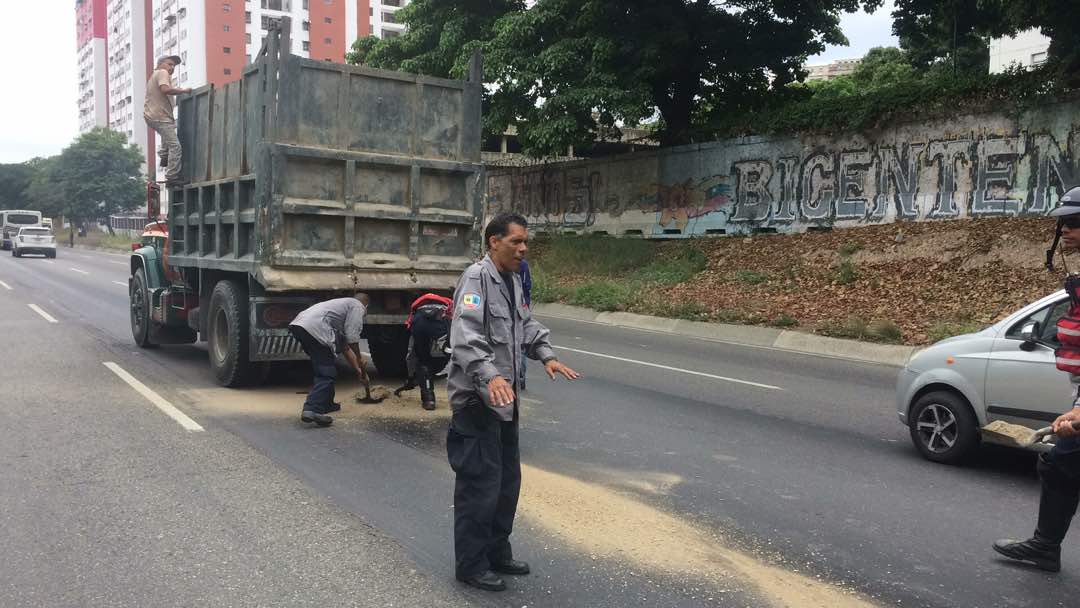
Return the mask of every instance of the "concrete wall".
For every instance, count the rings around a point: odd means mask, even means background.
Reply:
[[[488,169],[487,200],[489,213],[507,210],[522,212],[536,229],[674,238],[710,234],[736,234],[754,231],[800,232],[816,226],[851,226],[907,220],[952,219],[979,216],[1039,215],[1051,208],[1066,189],[1080,184],[1080,102],[1054,104],[1016,117],[997,114],[964,116],[926,123],[897,125],[870,133],[849,133],[825,136],[751,137],[606,158],[530,167]]]

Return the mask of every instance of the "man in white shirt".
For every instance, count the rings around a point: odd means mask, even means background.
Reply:
[[[161,139],[162,156],[167,156],[166,185],[173,186],[181,184],[180,174],[182,150],[178,140],[176,123],[173,114],[172,96],[191,92],[191,88],[177,88],[173,86],[172,76],[176,65],[181,64],[181,58],[175,55],[160,58],[158,63],[147,84],[144,106],[144,118],[148,126],[158,133]]]

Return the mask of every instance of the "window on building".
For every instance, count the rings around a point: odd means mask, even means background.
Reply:
[[[373,17],[374,15],[374,11],[373,7],[369,7],[369,17]]]
[[[223,25],[223,31],[226,32],[230,32],[230,27],[228,24],[224,24],[226,25]]]
[[[332,5],[334,4],[334,0],[324,0],[324,4],[327,5]]]
[[[288,4],[287,0],[262,0],[261,3],[262,8],[272,10],[276,10],[280,11],[285,10],[289,10]]]
[[[224,68],[223,72],[225,76],[228,76],[232,74],[232,72],[230,68]]]
[[[386,12],[382,12],[382,19],[384,23],[396,23],[394,13]]]
[[[369,25],[369,35],[374,35],[374,27],[373,25]]]
[[[381,38],[391,38],[396,37],[400,35],[400,33],[394,30],[384,29],[381,32]]]
[[[329,37],[325,37],[324,39],[324,43],[328,45],[331,44],[332,44],[332,39]]]
[[[246,33],[245,36],[246,41],[249,45],[250,44],[252,40],[251,35],[250,33]]]
[[[1031,66],[1037,66],[1043,64],[1047,58],[1047,52],[1039,52],[1031,55]]]
[[[326,17],[325,16],[324,21],[327,24],[331,24],[332,22],[332,18],[330,17]]]
[[[302,0],[302,7],[304,10],[308,10],[309,8],[309,0]]]
[[[302,50],[305,51],[309,51],[310,49],[310,42],[308,41],[303,41],[302,44]]]
[[[187,52],[185,51],[184,50],[181,54],[181,59],[184,64],[186,64],[187,60]]]
[[[271,19],[269,16],[263,15],[261,18],[261,27],[264,31],[270,29],[270,25]]]
[[[385,6],[395,7],[399,7],[402,5],[401,4],[400,0],[382,0],[382,4]]]
[[[223,53],[226,54],[231,54],[231,48],[229,47],[223,47]]]
[[[224,3],[223,2],[222,7],[223,12],[231,12],[231,5],[228,3]]]
[[[305,31],[309,31],[310,29],[310,22],[306,20],[302,22],[302,30]]]
[[[246,10],[245,15],[245,23],[250,24],[251,22],[251,12]]]

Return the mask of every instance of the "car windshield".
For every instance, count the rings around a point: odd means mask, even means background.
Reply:
[[[24,225],[29,224],[36,224],[40,221],[36,215],[28,214],[7,214],[6,219],[8,223]]]
[[[25,228],[21,230],[21,234],[25,235],[40,236],[46,236],[50,235],[50,231],[46,228],[34,229],[27,229]]]

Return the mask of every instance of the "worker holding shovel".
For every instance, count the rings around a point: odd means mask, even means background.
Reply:
[[[1036,527],[1033,537],[1023,541],[1001,540],[994,543],[993,549],[1008,558],[1031,564],[1043,570],[1054,572],[1060,571],[1060,549],[1080,500],[1080,430],[1074,429],[1074,422],[1080,421],[1080,275],[1068,275],[1065,285],[1071,300],[1068,312],[1058,323],[1058,338],[1062,345],[1055,353],[1058,368],[1070,374],[1073,385],[1078,387],[1071,410],[1058,417],[1052,425],[1052,430],[1059,438],[1052,450],[1039,455],[1038,470],[1042,486]],[[1080,251],[1080,186],[1067,192],[1050,215],[1057,218],[1057,231],[1053,244],[1047,254],[1047,267],[1053,270],[1053,257],[1060,240],[1063,250]]]
[[[312,388],[302,408],[301,420],[306,423],[315,423],[319,426],[329,426],[334,419],[327,414],[341,408],[334,400],[336,375],[336,355],[343,354],[357,373],[366,389],[370,390],[370,381],[365,371],[358,347],[365,318],[370,300],[368,294],[358,293],[351,297],[333,299],[318,303],[300,312],[289,325],[289,331],[300,344],[312,362],[314,380]]]

